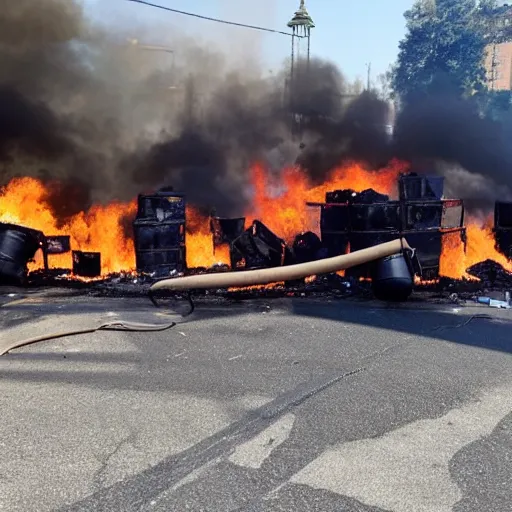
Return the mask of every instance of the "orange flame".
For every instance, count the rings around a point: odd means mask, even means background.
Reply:
[[[230,264],[229,246],[223,246],[214,248],[213,239],[210,229],[209,220],[193,207],[187,205],[187,219],[186,252],[187,267],[191,268],[202,267],[210,267],[216,264]]]
[[[0,221],[23,225],[43,231],[47,235],[70,235],[72,249],[76,250],[101,252],[103,274],[133,270],[135,266],[133,242],[123,227],[123,219],[132,219],[136,212],[136,202],[125,203],[115,202],[105,205],[95,205],[88,210],[72,217],[61,226],[47,203],[45,187],[40,181],[32,178],[16,178],[0,191]],[[307,202],[324,202],[326,191],[351,188],[357,192],[370,188],[394,198],[397,191],[397,179],[399,174],[408,170],[407,164],[393,160],[384,168],[377,172],[368,170],[356,163],[341,166],[335,169],[322,184],[311,184],[306,174],[298,168],[287,168],[277,177],[272,177],[262,165],[253,165],[252,173],[253,198],[245,214],[248,224],[255,219],[260,219],[279,236],[290,242],[296,234],[310,229]],[[465,254],[458,233],[446,234],[443,243],[440,274],[454,278],[468,277],[465,270],[476,262],[491,258],[512,271],[512,263],[496,251],[489,220],[484,227],[471,218],[467,224],[467,250]],[[210,267],[215,263],[229,264],[229,250],[227,246],[214,249],[208,218],[193,207],[187,205],[187,229],[186,242],[188,267]],[[50,256],[50,266],[54,268],[71,268],[71,255],[65,254]]]
[[[104,206],[95,204],[89,211],[80,213],[74,216],[65,224],[60,226],[47,203],[46,199],[47,195],[43,184],[38,180],[26,177],[13,179],[0,193],[0,222],[12,223],[26,226],[41,231],[46,235],[69,235],[73,250],[101,252],[102,270],[105,274],[122,270],[134,269],[134,259],[133,242],[125,235],[121,222],[122,218],[134,216],[136,209],[136,202],[123,204],[115,202]],[[71,268],[71,254],[50,255],[50,263],[52,268]],[[41,266],[41,258],[37,258],[38,266]]]
[[[475,219],[470,219],[466,221],[467,237],[467,242],[465,252],[459,233],[450,233],[444,235],[442,252],[440,266],[440,274],[444,276],[456,279],[465,278],[470,280],[475,278],[467,274],[465,270],[478,263],[490,259],[495,261],[501,265],[507,270],[512,271],[512,262],[496,250],[494,236],[492,230],[492,219],[488,219],[483,223]]]
[[[284,169],[278,181],[273,183],[262,165],[254,165],[252,171],[252,182],[254,189],[253,207],[245,214],[249,223],[256,219],[263,220],[267,227],[286,240],[291,241],[295,235],[306,229],[308,224],[306,202],[324,202],[326,192],[336,190],[353,189],[356,193],[371,188],[390,196],[396,196],[396,186],[398,175],[407,170],[407,164],[393,160],[388,166],[376,172],[366,170],[362,165],[355,163],[341,166],[333,170],[325,182],[318,185],[311,185],[307,176],[301,169],[294,167]],[[278,190],[279,196],[277,201],[276,194],[269,194],[269,185]]]

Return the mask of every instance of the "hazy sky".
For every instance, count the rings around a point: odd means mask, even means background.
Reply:
[[[412,4],[414,0],[365,0],[361,1],[345,0],[306,0],[306,5],[317,26],[312,33],[312,54],[336,62],[349,79],[366,76],[366,63],[371,62],[374,76],[385,71],[396,58],[398,41],[404,36],[404,21],[403,14]],[[204,39],[210,31],[215,34],[222,32],[223,37],[228,38],[232,35],[235,39],[242,29],[230,27],[203,20],[195,19],[122,0],[83,0],[92,16],[108,24],[132,24],[135,38],[138,24],[168,24],[170,33],[175,26],[191,34],[201,34]],[[214,17],[221,17],[238,22],[262,25],[287,31],[286,24],[298,7],[300,0],[148,0],[153,3]],[[258,42],[262,45],[264,58],[270,69],[276,66],[290,53],[290,41],[286,36],[274,35],[262,35],[258,34]],[[147,43],[158,44],[157,40],[153,39]]]

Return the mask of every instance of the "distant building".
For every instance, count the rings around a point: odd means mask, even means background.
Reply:
[[[512,42],[504,42],[500,43],[494,44],[488,46],[485,64],[489,86],[492,90],[512,90]]]
[[[496,11],[489,25],[489,38],[494,41],[487,46],[485,65],[489,87],[494,90],[512,90],[512,5],[502,2]]]

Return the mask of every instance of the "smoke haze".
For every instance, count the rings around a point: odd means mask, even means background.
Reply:
[[[383,128],[388,122],[388,105],[370,91],[351,99],[351,86],[333,64],[314,58],[307,73],[303,62],[296,67],[297,86],[292,100],[295,112],[312,118],[304,128],[304,148],[290,138],[291,119],[286,84],[288,65],[269,76],[262,57],[260,33],[240,29],[230,33],[230,40],[213,26],[208,39],[188,36],[169,26],[138,27],[135,34],[142,43],[129,44],[134,34],[122,28],[100,26],[87,19],[79,3],[68,0],[18,0],[3,7],[0,22],[0,186],[16,176],[35,176],[48,183],[49,200],[61,220],[97,202],[131,199],[138,193],[168,184],[185,193],[190,202],[205,210],[215,206],[221,215],[242,214],[248,199],[249,164],[262,159],[275,170],[298,161],[314,183],[324,180],[332,168],[349,159],[367,162],[369,168],[377,168],[393,157],[403,157],[420,166],[446,174],[451,193],[460,198],[483,191],[481,183],[485,182],[485,200],[493,200],[499,187],[509,186],[511,155],[500,126],[481,119],[466,103],[442,96],[406,108],[398,118],[395,143],[391,145]],[[147,51],[140,47],[144,43],[170,46],[177,53]],[[234,10],[235,0],[225,1],[226,18]],[[268,23],[273,4],[268,0],[263,22]]]
[[[395,132],[395,143],[393,151],[397,156],[410,162],[417,171],[436,172],[445,176],[448,193],[453,197],[462,197],[470,209],[488,208],[497,199],[506,200],[511,198],[512,172],[512,148],[509,142],[511,133],[506,120],[497,122],[483,117],[479,114],[475,101],[454,96],[448,87],[429,96],[423,96],[407,105],[398,117]]]

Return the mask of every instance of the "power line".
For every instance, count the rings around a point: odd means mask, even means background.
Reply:
[[[183,11],[148,2],[143,0],[126,0],[133,2],[157,8],[175,13],[206,20],[224,24],[246,28],[268,32],[273,33],[284,35],[291,37],[298,37],[302,38],[304,36],[301,36],[287,32],[277,30],[258,26],[251,25],[229,21],[188,12]]]

